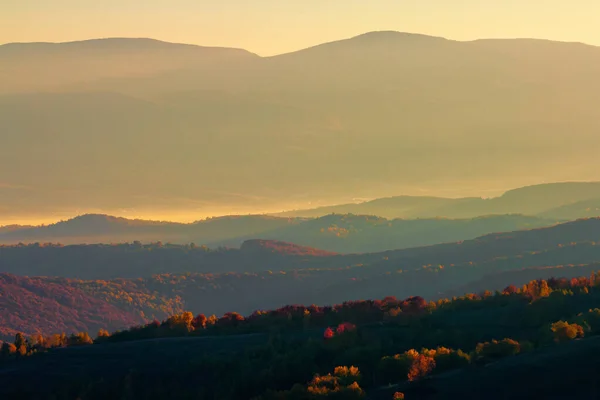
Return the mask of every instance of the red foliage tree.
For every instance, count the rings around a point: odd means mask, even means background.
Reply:
[[[329,327],[325,330],[324,335],[324,339],[330,339],[334,337],[335,336],[335,332]]]
[[[192,322],[192,326],[196,329],[204,329],[206,326],[207,321],[207,317],[203,314],[198,314],[200,315],[196,316]]]
[[[340,335],[341,334],[348,332],[354,331],[356,328],[356,326],[355,325],[348,322],[344,322],[344,323],[339,324],[337,328],[336,329],[336,334]]]

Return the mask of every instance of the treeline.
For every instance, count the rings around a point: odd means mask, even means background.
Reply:
[[[0,245],[0,271],[28,276],[56,276],[83,279],[148,278],[155,274],[170,273],[189,273],[240,272],[264,270],[266,265],[285,270],[300,268],[339,266],[346,264],[347,260],[320,256],[326,254],[317,250],[290,245],[278,252],[268,246],[271,242],[263,242],[264,246],[245,246],[244,250],[222,247],[210,248],[194,244],[180,245],[158,242],[147,244],[133,242],[114,244],[64,245],[60,244],[42,243],[11,245]],[[379,258],[366,256],[353,257],[360,261]]]
[[[146,245],[136,244],[51,247],[32,246],[0,248],[0,270],[12,272],[22,276],[0,273],[0,291],[11,294],[0,298],[0,319],[4,321],[0,331],[0,340],[12,339],[16,332],[36,333],[38,328],[47,327],[41,333],[86,331],[95,332],[100,328],[114,330],[189,310],[203,309],[204,313],[221,315],[231,310],[247,315],[258,309],[271,309],[282,304],[334,304],[349,300],[381,298],[389,293],[401,298],[417,294],[431,300],[485,289],[500,290],[510,283],[523,284],[533,279],[561,276],[569,277],[586,275],[599,268],[600,243],[594,229],[600,226],[595,219],[559,226],[555,228],[495,235],[468,242],[382,253],[341,256],[326,256],[292,255],[280,252],[282,247],[270,247],[270,243],[255,243],[245,250],[208,250],[193,246]],[[68,276],[131,276],[127,279],[80,279],[52,277],[64,272]],[[579,236],[591,238],[587,241],[570,242]],[[180,272],[185,270],[218,272]],[[23,278],[23,274],[42,277]],[[156,271],[171,271],[155,275]],[[57,302],[61,310],[56,312]]]
[[[33,355],[51,349],[72,346],[90,345],[100,340],[103,335],[110,336],[106,330],[101,330],[95,342],[87,332],[81,332],[77,334],[72,334],[68,336],[64,333],[60,334],[54,334],[50,336],[46,336],[38,334],[27,337],[21,333],[17,333],[13,343],[7,342],[3,342],[0,348],[1,359],[6,360]]]
[[[100,377],[94,376],[53,383],[63,390],[72,389],[83,399],[120,397],[125,392],[135,393],[133,398],[159,398],[166,393],[196,398],[242,399],[247,398],[284,399],[357,398],[374,389],[407,382],[416,382],[425,377],[454,369],[479,367],[520,353],[536,351],[550,345],[600,333],[600,274],[595,273],[588,277],[531,281],[521,287],[510,286],[501,291],[473,294],[432,302],[416,296],[401,301],[391,296],[381,300],[349,302],[333,306],[290,306],[270,311],[258,311],[245,317],[234,312],[218,317],[186,312],[158,321],[110,334],[102,330],[94,341],[99,347],[119,343],[135,343],[141,340],[181,337],[229,337],[238,340],[251,333],[268,335],[268,343],[243,350],[215,355],[193,353],[187,361],[178,360],[177,371],[163,371],[160,375],[145,373],[142,365],[124,379],[108,380],[101,385],[93,383]],[[23,357],[34,363],[37,358],[24,355],[44,351],[39,339],[24,340],[19,336],[13,345],[5,344],[2,351],[6,362]],[[90,345],[89,335],[83,333],[59,342],[60,346]],[[168,363],[168,356],[161,352],[154,355]]]

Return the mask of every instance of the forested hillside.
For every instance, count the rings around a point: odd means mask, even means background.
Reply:
[[[14,321],[3,327],[6,332],[21,330],[29,334],[53,325],[55,303],[80,305],[78,295],[87,302],[102,301],[111,306],[107,316],[97,306],[89,309],[89,316],[81,319],[64,317],[63,327],[72,327],[84,323],[92,331],[107,321],[107,327],[118,329],[133,316],[143,319],[163,318],[170,313],[190,309],[218,315],[231,311],[247,314],[288,304],[329,304],[393,295],[401,298],[419,295],[429,300],[463,294],[464,290],[473,291],[502,289],[508,283],[523,284],[533,279],[587,275],[597,268],[600,257],[600,219],[588,219],[541,229],[489,235],[465,242],[370,254],[338,255],[285,243],[266,241],[249,241],[239,250],[212,250],[187,246],[145,245],[135,244],[84,246],[17,246],[0,248],[0,269],[15,275],[52,276],[58,277],[35,278],[35,288],[28,280],[9,275],[3,280],[4,292],[20,291],[19,302],[10,296],[0,297],[3,321]],[[40,323],[28,324],[27,319],[11,316],[23,312]]]
[[[365,399],[477,398],[506,399],[543,396],[547,398],[586,398],[597,390],[596,372],[600,347],[597,336],[600,331],[599,289],[600,275],[593,273],[588,276],[571,279],[534,280],[520,287],[511,285],[502,290],[428,302],[419,296],[401,300],[389,296],[381,300],[347,302],[333,306],[289,306],[270,311],[260,311],[244,316],[234,312],[226,313],[221,317],[185,312],[145,325],[114,333],[101,330],[94,339],[86,332],[71,335],[35,336],[28,338],[20,334],[2,346],[0,361],[0,391],[4,396],[67,399],[75,396],[83,400],[127,397],[134,399],[186,398],[205,399]],[[37,376],[36,385],[27,385],[32,376]]]

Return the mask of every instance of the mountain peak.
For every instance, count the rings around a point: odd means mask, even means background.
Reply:
[[[447,39],[440,37],[426,35],[413,33],[396,31],[373,31],[362,34],[354,37],[349,40],[442,40],[446,41]]]

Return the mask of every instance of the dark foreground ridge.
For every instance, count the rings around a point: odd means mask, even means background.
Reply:
[[[332,306],[287,306],[276,310],[255,312],[245,317],[231,311],[220,317],[185,312],[152,323],[113,333],[101,330],[93,341],[87,333],[26,337],[17,333],[13,343],[3,343],[0,354],[0,393],[4,398],[45,399],[95,399],[118,398],[143,399],[179,398],[200,399],[398,399],[403,392],[406,399],[486,398],[497,399],[544,398],[594,398],[597,388],[597,374],[600,367],[600,308],[600,273],[571,279],[534,280],[519,288],[511,285],[503,290],[429,302],[419,297],[348,302]],[[30,385],[32,375],[36,378],[36,385]]]

